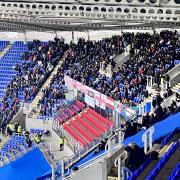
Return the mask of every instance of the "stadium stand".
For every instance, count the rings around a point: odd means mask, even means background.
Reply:
[[[20,65],[24,62],[21,60],[21,56],[22,52],[26,51],[27,49],[26,45],[25,45],[21,42],[16,41],[1,59],[0,66],[0,82],[1,84],[0,89],[1,109],[1,119],[0,124],[1,128],[5,128],[5,127],[10,120],[12,119],[13,115],[15,115],[19,108],[20,107],[19,102],[21,99],[22,101],[22,96],[17,92],[18,88],[17,84],[15,83],[13,84],[14,77],[16,81],[16,73],[14,69],[13,68],[18,64]]]
[[[27,142],[27,138],[24,136],[16,135],[14,135],[10,137],[8,141],[4,144],[0,151],[1,157],[1,164],[5,165],[6,164],[12,161],[12,160],[16,160],[18,158],[22,156],[22,154],[25,154],[30,147],[28,146]],[[35,145],[31,144],[31,148],[32,147]]]
[[[41,105],[40,115],[47,116],[52,116],[57,109],[58,108],[62,106],[62,101],[58,100],[60,99],[64,100],[64,92],[66,92],[66,88],[64,85],[64,79],[63,81],[64,73],[66,72],[68,73],[74,65],[80,68],[78,64],[78,63],[82,62],[83,63],[87,61],[91,61],[94,59],[98,59],[99,54],[98,56],[99,49],[103,49],[102,50],[100,58],[100,62],[97,61],[97,67],[99,68],[100,64],[104,59],[104,66],[107,66],[110,62],[114,67],[115,63],[113,60],[116,56],[123,52],[123,50],[118,43],[118,42],[121,37],[117,36],[111,38],[107,38],[99,42],[87,41],[85,41],[85,39],[80,38],[77,43],[78,44],[70,44],[69,51],[67,51],[64,55],[64,60],[62,65],[59,69],[57,73],[53,78],[50,87],[43,90],[44,95],[38,104]],[[96,56],[94,56],[94,52],[96,52]],[[98,68],[97,71],[99,70]]]
[[[163,98],[160,93],[163,89],[161,86],[161,80],[169,82],[171,77],[165,76],[168,72],[179,65],[180,54],[178,44],[178,36],[177,32],[167,31],[163,31],[158,34],[152,35],[148,33],[123,33],[122,36],[116,36],[98,41],[86,41],[81,37],[77,43],[66,44],[61,40],[56,38],[48,43],[42,43],[36,40],[25,45],[21,42],[16,41],[8,52],[4,55],[0,64],[0,76],[2,76],[1,95],[2,100],[1,109],[1,127],[5,128],[14,115],[20,109],[20,102],[30,102],[34,99],[44,83],[53,71],[60,59],[63,60],[62,65],[53,77],[49,87],[42,90],[43,96],[38,103],[40,110],[40,116],[54,117],[60,131],[60,135],[70,143],[75,140],[74,148],[78,143],[80,146],[78,150],[86,150],[86,154],[79,154],[74,151],[75,158],[70,163],[67,159],[65,163],[65,175],[69,176],[72,173],[68,169],[78,168],[100,156],[103,157],[108,153],[106,143],[109,137],[107,132],[111,131],[109,136],[113,136],[115,132],[115,123],[99,114],[87,104],[76,99],[68,102],[65,95],[68,91],[64,81],[64,75],[68,75],[73,79],[78,81],[124,104],[138,107],[142,105],[145,99],[152,95],[147,88],[147,76],[154,76],[155,88],[159,90],[150,103],[151,108],[146,108],[146,113],[142,113],[137,119],[126,119],[121,124],[120,130],[124,133],[123,149],[120,150],[126,153],[126,159],[121,170],[125,172],[123,175],[123,179],[168,179],[172,179],[179,176],[179,131],[180,125],[178,120],[180,115],[179,94],[174,95],[171,90],[171,86],[166,87],[166,92]],[[3,164],[7,159],[11,159],[11,155],[16,158],[29,148],[24,137],[20,136],[12,135],[9,140],[5,143],[1,150],[0,160]],[[143,150],[144,144],[142,141],[142,135],[153,125],[154,131],[151,142],[156,143],[161,147],[145,154]],[[113,71],[115,65],[114,58],[118,55],[122,53],[124,48],[131,44],[130,58],[119,67],[117,71]],[[108,77],[100,73],[100,62],[104,69],[111,64],[112,68],[112,77]],[[31,128],[30,134],[44,134],[45,130],[38,128]],[[172,96],[176,98],[163,105],[164,100]],[[3,77],[10,79],[4,82]],[[91,149],[85,148],[92,144]],[[48,177],[53,175],[46,172]],[[126,172],[131,176],[125,177]],[[159,142],[164,137],[163,141]]]
[[[167,31],[163,31],[155,36],[145,33],[138,33],[133,37],[133,33],[124,33],[121,38],[117,36],[101,41],[99,46],[95,46],[90,42],[80,38],[76,45],[74,44],[72,45],[78,47],[77,49],[66,52],[64,61],[58,73],[54,77],[50,87],[43,91],[44,97],[38,102],[41,104],[41,108],[40,115],[46,116],[52,116],[57,109],[57,107],[61,107],[64,101],[58,100],[57,96],[59,95],[62,100],[64,99],[64,94],[65,90],[63,78],[64,72],[74,79],[99,91],[102,93],[122,102],[126,102],[130,100],[136,103],[141,103],[145,99],[149,97],[150,93],[146,88],[146,76],[150,76],[155,73],[155,81],[157,84],[160,83],[160,77],[171,69],[178,64],[176,59],[180,58],[179,57],[179,52],[174,45],[167,47],[167,40],[166,36],[170,36],[172,41],[173,40],[177,41],[177,36],[176,32]],[[137,49],[139,53],[131,52],[133,57],[122,64],[122,67],[119,67],[118,71],[113,73],[112,78],[104,76],[99,73],[100,63],[104,62],[105,68],[110,62],[114,67],[115,63],[112,58],[112,57],[123,51],[122,49],[128,45],[132,40],[136,40],[133,45],[135,52]],[[158,58],[156,57],[162,56],[162,52],[166,57],[169,54],[166,54],[174,49],[174,53],[171,58],[162,63],[153,61],[153,58]],[[87,51],[88,53],[81,56],[83,57],[78,57],[81,51],[83,53]],[[72,64],[78,65],[76,64],[80,61],[80,65],[76,66],[72,69]],[[138,59],[138,58],[142,59],[143,58],[147,59],[147,63]],[[85,44],[87,44],[86,49],[87,50],[83,49]],[[122,47],[119,45],[120,41],[122,41]],[[144,45],[145,49],[144,50],[140,44]],[[146,56],[141,56],[144,51]],[[108,51],[107,47],[109,44],[109,51]],[[155,44],[151,47],[152,42]],[[100,62],[95,60],[100,59]],[[125,79],[126,76],[130,79]],[[110,52],[110,54],[103,53]],[[89,49],[91,46],[91,52]],[[103,52],[99,53],[99,50]],[[57,85],[57,82],[61,84]]]

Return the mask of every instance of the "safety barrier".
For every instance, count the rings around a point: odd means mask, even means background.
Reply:
[[[65,178],[63,179],[66,180],[74,176],[75,175],[79,174],[83,171],[91,167],[98,162],[105,158],[106,157],[104,156],[109,157],[109,152],[113,152],[112,153],[116,152],[121,148],[123,147],[121,143],[122,143],[124,135],[123,137],[122,132],[118,132],[118,133],[113,135],[110,139],[108,143],[107,141],[105,148],[105,152],[104,152],[90,160],[78,166],[79,170],[78,171],[73,173],[72,172],[68,172],[71,173]],[[111,141],[114,137],[116,136],[120,137],[119,140],[121,140],[117,143],[111,146],[108,146],[109,142],[113,142]]]
[[[103,139],[104,139],[110,136],[111,134],[112,136],[113,129],[109,129],[106,133],[102,134],[101,138],[98,139],[93,141],[93,142],[89,144],[85,147],[80,149],[77,149],[77,150],[73,156],[69,157],[68,161],[65,161],[64,164],[65,169],[66,169],[79,160],[87,154],[96,147],[97,147],[102,140]]]

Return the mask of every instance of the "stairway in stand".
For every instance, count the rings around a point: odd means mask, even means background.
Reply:
[[[9,139],[9,137],[7,136],[2,136],[0,139],[1,140],[0,143],[0,150],[4,145]]]
[[[4,55],[11,49],[12,45],[13,44],[8,44],[3,50],[0,54],[0,61]]]
[[[176,84],[172,89],[172,91],[176,93],[180,93],[180,82]]]
[[[61,67],[62,61],[63,60],[60,60],[55,68],[51,74],[42,87],[39,92],[36,96],[34,100],[32,102],[30,106],[30,110],[28,116],[30,117],[37,118],[39,115],[39,111],[40,111],[37,107],[37,105],[39,101],[42,97],[43,94],[42,91],[44,89],[47,87],[49,87],[51,81],[54,75],[56,75],[59,67]],[[32,111],[35,110],[35,112]]]

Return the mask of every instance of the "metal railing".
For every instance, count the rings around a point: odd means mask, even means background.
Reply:
[[[115,159],[114,164],[114,166],[118,168],[118,180],[121,180],[122,176],[122,171],[121,173],[122,167],[122,161],[124,158],[125,160],[127,156],[125,152],[123,152]]]
[[[54,115],[53,117],[56,119],[63,111],[66,107],[68,107],[74,103],[75,101],[75,99],[73,99],[66,104],[63,105],[65,106],[62,106],[60,110],[55,114]]]
[[[124,138],[124,133],[121,131],[118,132],[109,138],[105,146],[105,151],[108,151],[112,149],[118,144],[121,142],[123,142]]]
[[[3,133],[3,129],[1,127],[0,129],[0,138],[2,137]],[[0,140],[1,140],[2,139],[0,139]]]
[[[58,130],[53,129],[58,133],[59,131],[60,133],[60,135],[66,137],[73,146],[78,149],[81,149],[83,146],[72,138],[67,131],[64,130],[62,126],[58,124],[58,121],[57,123],[59,127]]]
[[[105,152],[104,152],[101,154],[80,165],[79,167],[78,165],[79,170],[76,172],[69,172],[70,174],[65,178],[64,179],[66,180],[74,176],[75,175],[79,174],[83,171],[91,167],[95,164],[100,161],[104,158],[106,157],[110,157],[109,154],[110,151],[112,155],[113,152],[117,152],[120,148],[124,147],[122,145],[122,143],[124,135],[121,131],[115,134],[111,137],[110,138],[107,142],[105,146]],[[117,135],[119,137],[117,143],[113,144],[112,146],[108,146],[109,142],[114,139]]]
[[[113,132],[113,129],[110,129],[103,134],[102,135],[100,138],[95,140],[91,143],[85,147],[78,150],[77,148],[77,150],[74,155],[73,155],[70,157],[69,157],[68,161],[65,161],[65,169],[69,167],[73,164],[79,160],[87,154],[92,150],[97,147],[102,140],[106,138],[111,136]]]

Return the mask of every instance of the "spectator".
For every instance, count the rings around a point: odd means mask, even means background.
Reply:
[[[18,129],[19,123],[17,121],[14,125],[15,129],[15,132],[18,133]]]
[[[125,165],[124,163],[125,167],[127,167],[130,171],[134,171],[146,160],[146,156],[143,150],[136,145],[136,144],[132,142],[133,143],[130,143],[126,148],[125,146],[125,151],[127,155],[126,156]],[[137,160],[138,158],[138,162]]]
[[[159,107],[160,106],[163,100],[163,99],[160,94],[159,92],[156,97],[156,103]]]
[[[180,103],[180,94],[176,93],[176,102]]]
[[[18,125],[17,132],[19,134],[21,134],[23,130],[21,126],[22,125]]]
[[[27,145],[28,143],[28,148],[32,147],[32,142],[30,138],[28,137],[26,140]]]
[[[41,141],[41,136],[38,134],[36,134],[34,140],[38,145]]]
[[[59,151],[63,151],[64,147],[64,138],[61,136],[59,140],[59,143],[60,147]]]

